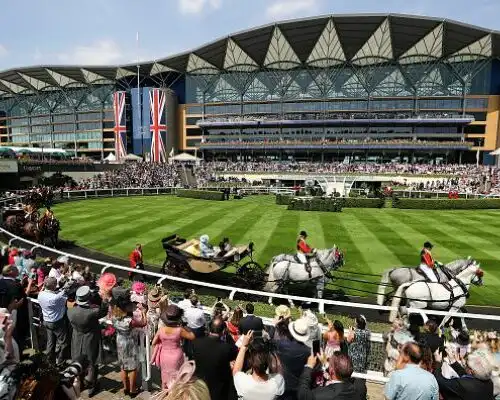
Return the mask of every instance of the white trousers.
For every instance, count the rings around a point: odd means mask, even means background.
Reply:
[[[437,277],[433,269],[428,266],[425,264],[420,264],[420,268],[425,274],[431,283],[432,282],[436,282],[437,284],[438,280]]]
[[[307,258],[305,254],[298,252],[297,254],[297,258],[299,259],[301,263],[306,264],[307,264]]]

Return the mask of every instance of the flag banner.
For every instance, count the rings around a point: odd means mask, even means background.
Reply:
[[[113,93],[114,126],[115,152],[116,160],[120,160],[126,157],[127,154],[125,145],[126,141],[126,130],[127,132],[126,124],[125,105],[125,101],[126,93],[123,91]]]
[[[165,123],[166,118],[165,113],[166,97],[165,92],[159,89],[151,89],[149,93],[150,103],[150,111],[151,121],[150,130],[152,134],[151,157],[151,161],[157,163],[166,162],[165,148],[162,133],[167,131],[167,127]]]

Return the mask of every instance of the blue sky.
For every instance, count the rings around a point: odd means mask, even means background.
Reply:
[[[448,18],[487,28],[500,30],[500,0],[272,0],[67,0],[13,0],[3,7],[0,28],[0,70],[23,66],[46,64],[114,64],[134,62],[139,56],[141,60],[159,59],[175,53],[190,49],[236,31],[279,20],[333,13],[404,13]],[[136,44],[136,31],[140,32],[139,51]]]

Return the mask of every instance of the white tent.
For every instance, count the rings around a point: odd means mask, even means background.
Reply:
[[[129,154],[123,158],[125,159],[123,160],[130,161],[142,161],[143,159],[143,158],[137,155],[133,154]]]
[[[115,157],[114,153],[111,153],[106,157],[103,159],[106,161],[112,162],[116,161],[116,157]]]
[[[181,162],[198,162],[202,160],[193,155],[186,153],[181,153],[179,154],[174,156],[169,159],[171,160]]]

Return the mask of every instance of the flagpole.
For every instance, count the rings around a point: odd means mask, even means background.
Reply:
[[[142,124],[142,112],[141,107],[140,84],[140,68],[139,45],[139,31],[137,31],[136,36],[137,58],[137,99],[138,121],[138,128],[141,135],[141,149],[142,157],[145,158],[144,143],[144,134]]]

